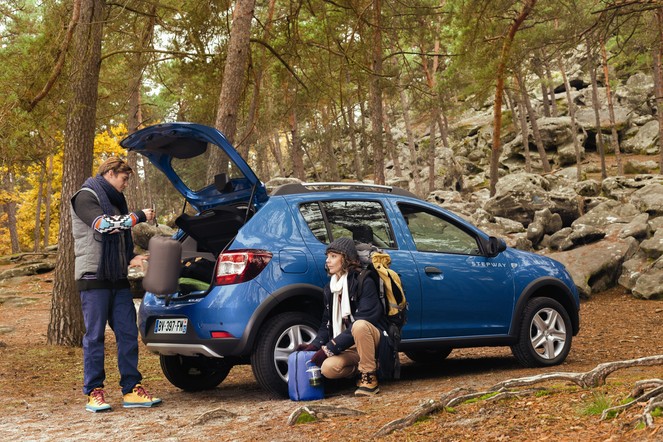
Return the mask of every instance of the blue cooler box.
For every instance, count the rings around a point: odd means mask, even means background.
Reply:
[[[324,387],[322,383],[317,386],[311,386],[309,381],[310,377],[308,370],[312,363],[307,364],[315,353],[314,351],[295,351],[288,356],[288,387],[290,399],[294,401],[304,401],[319,400],[324,398]]]

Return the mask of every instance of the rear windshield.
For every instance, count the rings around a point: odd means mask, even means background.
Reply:
[[[187,187],[193,191],[198,191],[212,184],[213,180],[207,180],[207,169],[209,162],[210,152],[214,149],[222,158],[221,167],[216,173],[226,173],[229,180],[236,179],[245,179],[244,175],[235,164],[230,159],[225,152],[213,144],[209,144],[204,153],[192,158],[172,158],[171,165],[173,169]]]

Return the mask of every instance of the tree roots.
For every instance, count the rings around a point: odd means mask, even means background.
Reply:
[[[530,386],[552,380],[571,382],[585,389],[603,386],[608,375],[620,369],[642,366],[663,365],[663,354],[641,358],[600,364],[591,371],[583,373],[573,373],[557,372],[507,380],[499,383],[485,391],[479,392],[463,388],[458,388],[443,394],[438,401],[432,399],[421,404],[409,415],[386,424],[375,433],[376,437],[385,436],[395,431],[409,426],[426,416],[455,406],[473,399],[495,400],[532,394],[536,389],[522,390],[512,390],[516,388]],[[663,379],[652,379],[637,382],[631,394],[635,399],[629,403],[607,409],[603,413],[601,420],[614,416],[639,403],[648,402],[637,422],[642,422],[647,428],[653,426],[653,419],[652,412],[658,408],[663,408]]]

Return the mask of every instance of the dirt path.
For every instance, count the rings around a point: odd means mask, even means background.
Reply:
[[[82,374],[81,349],[46,346],[52,274],[37,276],[0,284],[0,440],[118,440],[198,441],[202,440],[245,441],[371,440],[374,432],[392,419],[404,416],[425,400],[438,398],[443,393],[460,386],[483,390],[502,380],[551,371],[588,371],[600,363],[663,353],[663,301],[637,301],[618,289],[600,294],[583,303],[581,310],[581,330],[564,365],[545,370],[522,369],[506,348],[455,350],[448,359],[434,366],[417,365],[403,356],[402,381],[381,385],[382,392],[375,398],[354,398],[351,384],[341,384],[328,391],[328,397],[320,404],[351,408],[366,413],[361,417],[341,417],[293,426],[287,426],[288,416],[300,406],[309,404],[269,398],[257,385],[248,366],[235,367],[218,389],[202,393],[185,393],[170,385],[161,373],[157,356],[150,354],[142,347],[140,365],[147,387],[165,401],[160,407],[153,409],[122,409],[111,332],[107,336],[107,391],[113,412],[95,414],[84,411],[85,398],[81,394]],[[663,418],[657,418],[655,429],[639,429],[630,424],[640,408],[610,421],[601,421],[586,410],[604,401],[617,403],[627,396],[636,380],[663,377],[663,367],[625,369],[611,375],[606,386],[586,392],[568,384],[552,383],[542,393],[518,399],[465,404],[431,417],[381,440],[611,440],[663,440]]]

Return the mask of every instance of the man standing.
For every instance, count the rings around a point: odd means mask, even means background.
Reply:
[[[108,322],[116,337],[118,364],[124,407],[150,407],[159,403],[161,399],[151,396],[141,384],[142,376],[138,370],[138,334],[135,309],[127,275],[129,266],[140,266],[146,256],[134,254],[131,228],[138,223],[155,219],[154,209],[150,209],[129,213],[123,192],[133,171],[126,162],[116,157],[111,157],[100,166],[97,175],[86,180],[82,187],[72,198],[72,225],[75,253],[75,275],[80,294],[86,332],[83,338],[84,378],[83,393],[89,397],[85,409],[94,412],[110,410],[111,406],[105,401],[104,382],[105,378],[104,357],[104,345],[105,327]]]

